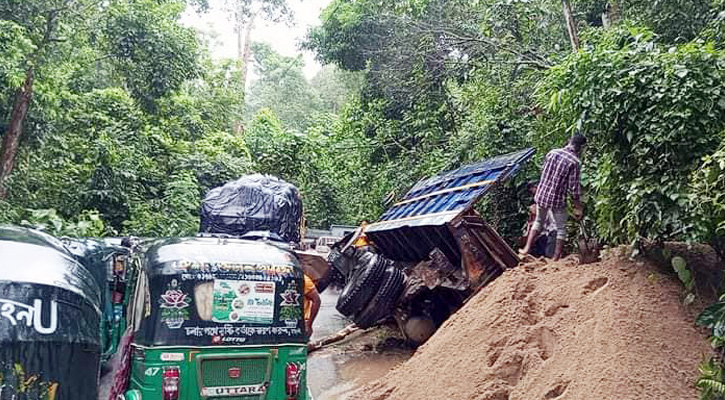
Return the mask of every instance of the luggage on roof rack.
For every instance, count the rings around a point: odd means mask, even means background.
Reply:
[[[268,231],[278,235],[286,242],[299,242],[301,238],[300,228],[302,221],[302,202],[299,192],[295,186],[278,178],[267,175],[256,174],[246,176],[209,191],[202,202],[200,233],[213,233],[240,236],[253,231]]]

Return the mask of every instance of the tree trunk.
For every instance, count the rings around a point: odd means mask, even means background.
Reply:
[[[236,26],[237,34],[237,57],[238,63],[242,62],[244,53],[243,48],[243,22],[240,16]],[[233,132],[236,135],[241,135],[243,131],[241,121],[234,121]],[[242,82],[242,88],[244,91],[244,82]],[[244,68],[243,64],[241,67]]]
[[[612,1],[607,3],[605,10],[602,14],[602,24],[605,29],[609,29],[615,24],[618,17],[618,8],[616,2]]]
[[[244,25],[240,20],[237,30],[238,40],[237,44],[238,58],[242,64],[241,67],[241,73],[240,82],[243,90],[246,90],[246,86],[248,67],[251,56],[251,33],[255,20],[256,14],[252,14],[244,27],[244,44],[242,47],[242,26]],[[243,133],[244,129],[243,125],[240,120],[234,123],[234,135],[240,135]]]
[[[237,33],[237,58],[240,62],[243,58],[243,21],[239,20],[241,21],[237,21],[237,25],[236,29]]]
[[[242,57],[242,66],[241,81],[244,88],[246,88],[246,84],[247,78],[248,67],[251,57],[251,31],[252,31],[256,16],[254,13],[250,18],[247,24],[245,32],[245,36],[244,49]]]
[[[17,92],[8,128],[3,138],[2,145],[0,148],[0,200],[7,198],[7,189],[5,185],[7,180],[11,173],[14,165],[14,161],[16,156],[25,118],[29,109],[33,86],[34,76],[33,68],[29,68],[26,74],[26,79],[23,85]]]
[[[612,1],[610,2],[609,3],[609,11],[610,15],[609,16],[610,22],[613,26],[619,18],[619,8],[616,1]]]
[[[579,39],[576,25],[575,21],[573,17],[571,4],[569,0],[562,0],[562,4],[563,12],[566,23],[567,30],[572,48],[572,51],[576,52],[579,48]]]

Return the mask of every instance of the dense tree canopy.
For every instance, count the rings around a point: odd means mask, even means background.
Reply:
[[[538,148],[537,160],[578,128],[590,137],[598,150],[586,154],[585,182],[590,216],[604,238],[614,243],[640,238],[659,239],[692,237],[709,240],[689,207],[695,174],[708,154],[716,156],[723,130],[722,88],[722,38],[725,5],[722,0],[608,1],[486,0],[333,1],[320,15],[321,25],[311,28],[303,45],[326,65],[312,81],[304,78],[302,58],[282,56],[265,44],[250,45],[250,67],[233,60],[210,61],[204,41],[177,21],[181,12],[190,5],[203,12],[208,2],[125,0],[93,3],[76,0],[54,15],[52,2],[5,2],[0,11],[0,92],[6,133],[17,96],[32,66],[35,83],[13,172],[7,179],[7,198],[0,208],[3,220],[64,218],[71,224],[96,214],[108,232],[165,235],[194,232],[199,200],[206,190],[249,171],[276,174],[299,185],[305,197],[308,225],[316,227],[374,219],[420,177],[528,145]],[[516,184],[537,175],[535,162],[511,185],[503,187],[480,208],[504,236],[512,240],[519,232],[528,199]],[[248,20],[256,12],[274,20],[292,17],[285,2],[229,2],[227,6]],[[246,68],[254,68],[256,78],[245,95],[241,79]],[[574,29],[568,29],[562,8],[570,5]],[[58,22],[50,36],[42,35],[50,19]],[[31,211],[55,209],[53,217]],[[574,38],[581,48],[572,53]]]

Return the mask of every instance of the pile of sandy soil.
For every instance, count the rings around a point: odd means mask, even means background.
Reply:
[[[361,389],[353,398],[369,400],[398,399],[469,399],[492,400],[547,399],[697,399],[695,384],[698,363],[711,352],[703,330],[694,326],[695,307],[681,305],[681,287],[674,277],[660,274],[654,266],[641,262],[633,262],[622,256],[609,256],[604,262],[579,266],[574,257],[550,264],[540,262],[524,265],[508,271],[478,294],[444,324],[430,340],[409,360],[381,379]]]

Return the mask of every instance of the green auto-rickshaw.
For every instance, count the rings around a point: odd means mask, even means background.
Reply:
[[[151,244],[143,255],[142,266],[130,290],[129,311],[134,334],[130,352],[130,372],[129,389],[118,398],[152,400],[174,400],[219,399],[232,400],[265,399],[270,400],[307,399],[306,380],[307,341],[303,318],[303,273],[298,259],[283,243],[214,237],[164,239]]]

